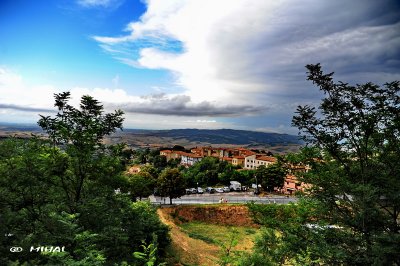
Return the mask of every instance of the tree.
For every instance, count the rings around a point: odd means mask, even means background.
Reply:
[[[127,177],[129,184],[129,191],[133,200],[135,201],[138,196],[140,200],[153,194],[156,182],[156,179],[147,172],[142,172],[142,171],[137,174],[133,175],[128,175]]]
[[[308,195],[316,204],[316,217],[320,223],[335,225],[341,227],[337,230],[337,237],[325,243],[339,252],[322,258],[327,263],[370,265],[371,264],[400,265],[400,228],[399,224],[400,202],[400,133],[400,81],[387,83],[380,87],[372,83],[352,86],[346,83],[333,81],[333,73],[323,74],[321,66],[317,65],[307,65],[308,77],[326,95],[319,107],[319,112],[312,106],[299,106],[293,120],[293,125],[299,128],[303,138],[308,144],[320,149],[319,159],[307,157],[312,169],[301,180],[312,185]]]
[[[160,170],[165,168],[167,165],[167,161],[166,157],[162,155],[156,154],[155,156],[151,157],[149,161],[155,168],[160,169]]]
[[[314,216],[314,207],[311,202],[301,199],[299,204],[259,204],[251,203],[247,205],[252,215],[255,222],[263,226],[260,231],[260,236],[256,239],[253,253],[249,255],[244,254],[238,265],[319,265],[321,254],[324,256],[337,252],[335,249],[331,249],[325,243],[336,236],[333,231],[322,229],[325,227],[313,227],[315,221]],[[335,266],[338,263],[330,263]]]
[[[86,181],[91,180],[98,180],[100,176],[107,178],[104,173],[99,173],[96,164],[101,163],[101,159],[104,159],[107,152],[101,142],[105,136],[114,132],[118,129],[122,129],[123,115],[122,111],[118,110],[113,113],[103,114],[103,106],[96,100],[90,96],[82,96],[80,110],[75,108],[68,103],[70,96],[70,92],[64,92],[59,94],[55,94],[55,105],[58,109],[58,113],[54,119],[49,116],[42,116],[38,122],[39,126],[47,133],[54,145],[62,146],[71,157],[71,161],[73,173],[73,180],[62,180],[69,183],[65,191],[67,197],[70,201],[72,209],[80,201],[86,185]]]
[[[265,190],[269,192],[274,191],[275,186],[276,187],[280,188],[282,187],[284,183],[284,179],[286,175],[286,169],[281,165],[283,164],[279,161],[276,163],[272,164],[267,167],[264,165],[259,166],[256,170],[255,173],[258,179],[258,181],[264,189]]]
[[[167,169],[163,170],[157,181],[157,187],[159,192],[161,196],[168,197],[170,198],[170,203],[172,206],[172,199],[180,197],[185,194],[185,185],[186,185],[183,177],[179,170],[176,168],[170,169],[172,168],[165,168]]]
[[[123,145],[106,146],[102,142],[103,137],[122,127],[122,112],[118,111],[111,114],[104,114],[102,105],[89,96],[82,97],[80,109],[76,109],[68,104],[69,93],[56,94],[56,105],[60,110],[55,117],[41,117],[39,123],[48,134],[48,140],[35,138],[26,140],[7,140],[0,143],[0,227],[1,238],[0,265],[110,265],[133,262],[132,251],[138,250],[142,241],[150,242],[155,234],[159,242],[158,248],[161,252],[168,242],[167,234],[168,230],[160,221],[151,203],[143,202],[132,203],[127,193],[116,193],[116,189],[128,186],[123,174],[124,170]],[[9,251],[9,247],[20,246],[27,250],[32,246],[65,246],[65,253],[37,253],[31,252],[13,253]]]
[[[218,158],[212,157],[206,157],[187,169],[185,172],[185,178],[187,181],[188,185],[193,186],[199,184],[200,186],[205,185],[214,185],[218,183],[218,176],[219,164],[220,162]]]

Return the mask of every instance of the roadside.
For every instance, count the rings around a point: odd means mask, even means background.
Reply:
[[[202,194],[198,194],[184,195],[179,198],[172,200],[172,203],[178,205],[185,204],[214,204],[221,203],[221,198],[224,203],[237,203],[244,204],[249,202],[253,202],[261,204],[269,204],[273,203],[282,204],[286,204],[297,201],[297,197],[289,197],[280,195],[276,195],[270,194],[266,196],[262,196],[256,195],[250,192],[232,192],[228,193],[220,193],[210,194],[206,193]],[[169,204],[169,197],[161,197],[153,195],[149,197],[151,203],[160,205]]]

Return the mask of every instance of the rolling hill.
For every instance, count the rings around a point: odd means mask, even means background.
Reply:
[[[303,143],[297,136],[285,134],[227,129],[218,129],[214,130],[204,129],[186,129],[156,130],[125,129],[108,137],[104,142],[112,144],[123,142],[127,143],[131,148],[143,148],[148,147],[152,148],[167,147],[171,147],[175,145],[180,145],[189,148],[196,146],[238,146],[256,149],[267,149],[273,152],[282,153],[290,151],[296,151],[301,147]],[[43,135],[44,134],[37,125],[23,124],[12,124],[0,123],[0,138],[15,136],[22,138],[29,138],[31,133]]]

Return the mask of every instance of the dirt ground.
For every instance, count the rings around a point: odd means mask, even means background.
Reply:
[[[180,227],[176,225],[170,215],[164,209],[160,208],[157,212],[162,222],[170,227],[170,233],[172,241],[171,246],[174,250],[173,251],[180,259],[183,264],[177,263],[174,265],[217,265],[218,255],[219,249],[217,246],[205,243],[206,242],[196,239],[190,238],[187,234],[182,231]]]
[[[179,224],[186,222],[192,222],[196,221],[227,226],[234,226],[257,227],[252,221],[248,213],[247,207],[243,206],[228,205],[218,206],[180,206],[161,208],[157,211],[161,221],[170,227],[170,233],[172,241],[170,253],[174,253],[175,256],[179,258],[180,262],[173,263],[170,265],[217,265],[220,249],[217,245],[209,244],[201,240],[189,237],[182,229]],[[245,240],[234,248],[240,250],[250,250],[254,243],[249,239]]]
[[[197,221],[221,225],[236,226],[257,227],[250,217],[247,206],[237,205],[230,205],[222,204],[220,205],[214,205],[192,206],[179,206],[169,207],[163,208],[163,212],[168,214],[174,218],[175,223]]]

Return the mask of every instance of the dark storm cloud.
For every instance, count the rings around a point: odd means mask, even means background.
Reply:
[[[179,95],[171,97],[168,97],[164,94],[156,94],[154,95],[142,96],[141,98],[146,100],[145,102],[127,103],[122,105],[118,105],[119,108],[126,112],[149,114],[183,116],[197,116],[220,117],[230,117],[254,115],[265,111],[267,108],[261,106],[241,105],[218,105],[214,103],[205,101],[197,103],[193,103],[190,97],[185,95]]]
[[[0,109],[10,109],[19,111],[32,112],[54,112],[54,110],[44,108],[40,108],[25,106],[10,104],[4,104],[0,103]]]

